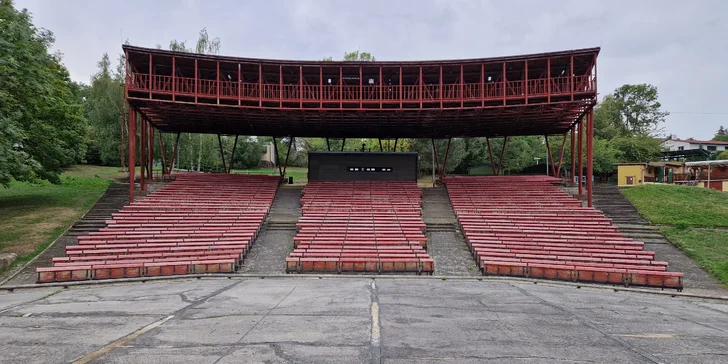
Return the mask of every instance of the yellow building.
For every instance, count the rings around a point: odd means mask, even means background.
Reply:
[[[621,163],[617,164],[618,180],[618,186],[624,186],[639,185],[645,183],[652,183],[656,182],[665,183],[672,183],[671,179],[673,174],[678,174],[683,173],[684,168],[682,163],[678,162],[647,162],[645,163]]]

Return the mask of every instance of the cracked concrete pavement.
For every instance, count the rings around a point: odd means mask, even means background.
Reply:
[[[541,363],[581,362],[596,363],[719,363],[728,362],[728,303],[603,289],[511,281],[445,280],[422,278],[397,279],[290,277],[260,279],[259,278],[210,278],[127,283],[73,287],[69,289],[46,288],[0,293],[0,363],[51,363],[70,362],[115,363],[237,363],[437,363],[442,362],[475,363],[487,362],[502,363],[529,361]]]

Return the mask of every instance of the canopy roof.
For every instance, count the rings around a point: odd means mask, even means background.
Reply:
[[[129,104],[157,128],[165,132],[314,137],[371,137],[376,138],[419,137],[462,137],[560,134],[568,131],[596,102],[596,60],[599,48],[505,57],[456,60],[392,62],[338,62],[253,59],[175,52],[124,45],[128,63],[126,86]]]

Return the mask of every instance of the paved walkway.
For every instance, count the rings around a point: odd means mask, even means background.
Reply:
[[[517,362],[554,363],[575,362],[606,363],[725,363],[728,358],[728,304],[631,292],[509,281],[447,280],[415,278],[323,278],[290,276],[281,278],[210,278],[76,287],[58,292],[54,287],[0,294],[0,362],[19,363],[101,362],[106,363],[325,363],[508,363]]]

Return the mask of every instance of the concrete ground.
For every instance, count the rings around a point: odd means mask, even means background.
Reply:
[[[128,363],[151,362],[156,364],[188,362],[203,363],[451,363],[514,362],[554,363],[573,362],[606,363],[724,363],[728,361],[728,303],[643,293],[545,283],[536,284],[515,280],[407,278],[371,278],[361,277],[331,278],[287,276],[267,279],[245,277],[189,279],[79,286],[63,289],[47,287],[0,294],[0,362],[45,363],[78,362]]]

